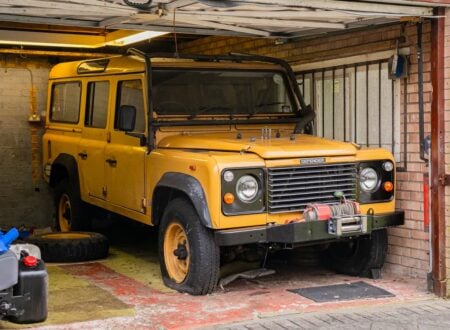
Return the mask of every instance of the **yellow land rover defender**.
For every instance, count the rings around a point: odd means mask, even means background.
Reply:
[[[198,295],[211,293],[218,282],[221,251],[249,245],[284,248],[308,245],[326,246],[327,263],[337,271],[353,275],[376,276],[384,262],[387,246],[386,227],[404,224],[404,212],[395,209],[395,163],[391,154],[383,149],[362,149],[355,144],[329,140],[313,136],[314,112],[303,100],[293,72],[286,62],[268,57],[236,54],[224,56],[195,56],[179,54],[147,54],[132,49],[128,55],[108,58],[58,64],[50,71],[46,131],[43,138],[43,161],[46,177],[55,194],[56,224],[60,231],[88,230],[90,209],[95,208],[118,214],[159,228],[159,254],[162,276],[166,285],[180,291]]]

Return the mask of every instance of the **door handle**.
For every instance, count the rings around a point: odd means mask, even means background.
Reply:
[[[88,156],[88,154],[87,153],[83,151],[83,152],[78,153],[78,154],[82,160],[85,160]]]
[[[106,162],[111,166],[115,167],[117,164],[117,160],[113,159],[106,159]]]

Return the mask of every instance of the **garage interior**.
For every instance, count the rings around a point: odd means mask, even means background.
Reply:
[[[397,162],[397,207],[405,210],[405,225],[389,229],[389,248],[382,279],[365,281],[395,294],[391,297],[334,303],[316,303],[286,290],[312,286],[354,282],[352,277],[334,274],[321,268],[312,254],[288,253],[268,261],[278,274],[255,280],[237,280],[206,297],[193,297],[177,293],[165,287],[160,277],[156,243],[156,231],[121,219],[106,233],[112,242],[108,259],[82,264],[49,264],[49,317],[45,324],[32,325],[36,327],[93,328],[195,328],[241,321],[280,313],[307,312],[320,310],[421,300],[430,297],[431,292],[440,297],[449,297],[450,252],[448,200],[449,136],[447,132],[450,109],[449,61],[450,11],[445,1],[423,0],[419,1],[257,0],[238,1],[192,0],[129,1],[115,0],[14,1],[0,0],[0,129],[0,229],[6,230],[12,226],[25,229],[52,227],[54,215],[52,191],[42,179],[41,138],[44,131],[48,73],[52,66],[60,62],[124,54],[130,46],[148,52],[161,52],[220,55],[232,52],[265,55],[285,59],[293,67],[302,93],[316,111],[316,132],[318,136],[357,143],[365,147],[382,147],[392,151]],[[389,76],[389,59],[394,55],[404,55],[408,62],[407,75],[400,77]],[[0,327],[14,327],[11,323],[0,321]],[[429,150],[424,140],[428,135],[431,146]]]

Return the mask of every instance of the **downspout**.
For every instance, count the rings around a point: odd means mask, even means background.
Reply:
[[[419,21],[416,26],[417,28],[417,46],[418,68],[418,88],[419,122],[419,135],[420,155],[420,159],[426,161],[424,144],[425,140],[424,133],[424,114],[423,91],[423,60],[422,37],[422,21]]]
[[[433,290],[435,294],[441,297],[446,296],[446,275],[445,252],[445,186],[448,182],[445,172],[445,136],[444,79],[445,65],[444,61],[445,57],[445,8],[440,8],[434,9],[434,14],[437,18],[432,19],[431,44],[431,77],[433,90],[433,94],[431,108],[431,172],[433,175],[432,179],[431,196],[432,205],[431,206],[432,220],[431,224],[432,234],[432,268]]]

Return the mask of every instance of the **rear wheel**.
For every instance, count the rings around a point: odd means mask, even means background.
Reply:
[[[372,277],[375,270],[381,269],[384,263],[387,252],[387,233],[386,229],[382,229],[371,232],[373,233],[369,236],[363,236],[356,239],[343,242],[339,242],[331,244],[324,254],[324,261],[327,266],[339,273],[355,276]]]
[[[219,275],[219,248],[215,242],[212,231],[202,225],[196,212],[190,202],[182,198],[178,198],[170,202],[164,213],[160,226],[159,233],[159,257],[161,270],[164,283],[169,287],[181,292],[185,292],[195,295],[204,295],[212,292],[217,284]]]
[[[71,184],[68,178],[66,178],[57,183],[55,190],[55,198],[56,220],[56,228],[62,232],[90,230],[90,213],[86,204],[81,200],[79,187],[74,184]]]

